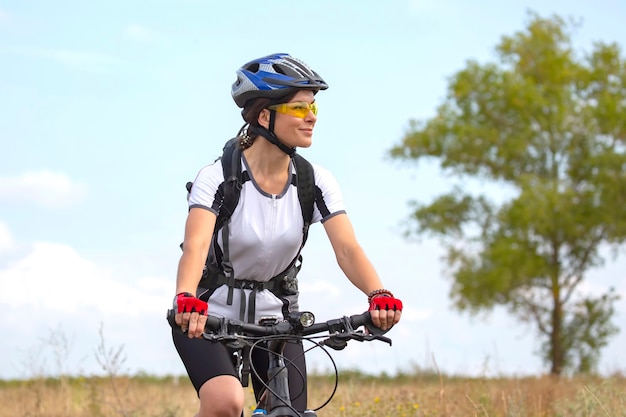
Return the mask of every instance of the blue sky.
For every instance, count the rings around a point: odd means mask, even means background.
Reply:
[[[406,304],[403,321],[392,332],[393,346],[354,343],[336,356],[340,366],[390,374],[407,366],[434,367],[447,372],[476,375],[539,374],[547,369],[534,354],[538,346],[533,331],[499,310],[479,321],[451,310],[441,248],[436,241],[409,242],[401,237],[410,199],[426,203],[457,181],[443,176],[434,165],[401,166],[384,158],[387,150],[400,141],[411,119],[429,118],[446,93],[447,79],[471,58],[484,62],[494,59],[494,48],[501,37],[525,28],[527,10],[583,19],[574,38],[582,53],[596,40],[611,42],[626,39],[626,7],[619,1],[423,1],[419,0],[282,2],[179,0],[85,2],[74,0],[0,0],[0,310],[0,378],[29,377],[39,370],[58,371],[49,335],[61,334],[69,340],[63,370],[88,373],[100,371],[94,355],[101,328],[108,346],[124,346],[126,371],[159,374],[184,372],[170,341],[163,313],[171,302],[186,210],[184,183],[218,155],[223,143],[235,134],[243,122],[229,92],[238,67],[252,58],[276,52],[287,52],[308,62],[331,86],[317,97],[320,109],[313,147],[300,153],[334,172],[341,185],[348,210],[361,242],[386,283]],[[321,226],[314,227],[304,253],[305,265],[300,275],[303,307],[313,310],[320,320],[365,310],[365,298],[342,277]],[[626,262],[623,255],[590,273],[583,291],[600,292],[613,285],[626,299]],[[626,310],[622,299],[614,321],[623,330],[603,352],[600,370],[608,373],[625,368],[622,352],[626,345]],[[329,365],[322,357],[312,356],[310,366],[324,371]],[[471,184],[495,195],[504,191],[484,184]]]

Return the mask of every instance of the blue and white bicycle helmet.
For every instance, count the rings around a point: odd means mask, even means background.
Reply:
[[[237,70],[237,80],[233,83],[231,93],[234,100],[238,107],[243,108],[248,100],[262,97],[273,99],[278,99],[302,89],[308,89],[316,91],[328,89],[328,86],[322,78],[305,63],[285,53],[277,53],[250,61]]]

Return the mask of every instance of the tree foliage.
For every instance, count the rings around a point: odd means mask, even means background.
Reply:
[[[433,234],[442,238],[448,250],[446,259],[453,281],[451,296],[457,308],[475,313],[502,305],[521,320],[535,326],[542,341],[541,355],[555,376],[566,370],[589,372],[597,365],[599,351],[618,330],[610,321],[617,296],[612,290],[599,296],[583,290],[582,285],[587,270],[604,263],[600,250],[608,245],[618,247],[626,238],[626,69],[619,44],[595,43],[588,54],[577,55],[572,42],[572,31],[577,26],[557,16],[546,19],[530,12],[528,24],[524,31],[502,38],[496,49],[497,61],[492,63],[467,62],[466,67],[451,77],[446,98],[431,120],[410,122],[410,129],[400,144],[389,150],[392,158],[413,162],[426,158],[436,158],[444,171],[456,176],[486,180],[512,190],[513,198],[497,203],[488,196],[458,187],[427,205],[415,203],[409,234]]]

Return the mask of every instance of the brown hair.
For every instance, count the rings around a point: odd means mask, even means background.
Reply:
[[[273,104],[271,99],[265,98],[256,98],[258,99],[249,100],[246,104],[241,113],[243,118],[245,122],[252,126],[259,127],[258,118],[262,110]]]

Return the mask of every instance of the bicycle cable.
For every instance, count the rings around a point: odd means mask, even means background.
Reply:
[[[327,339],[328,335],[309,336],[293,335],[288,336],[290,340],[307,341],[313,345],[291,360],[281,353],[272,351],[270,348],[259,344],[275,340],[285,340],[285,335],[274,335],[276,336],[254,337],[247,337],[247,339],[259,339],[252,343],[248,354],[248,358],[250,365],[250,370],[261,383],[263,386],[263,390],[268,392],[297,414],[298,412],[293,406],[289,404],[274,391],[269,385],[271,380],[265,382],[261,377],[256,365],[252,362],[252,354],[255,349],[259,349],[264,352],[271,353],[282,359],[284,363],[283,369],[292,364],[292,368],[296,370],[304,383],[302,391],[294,397],[297,398],[304,393],[304,389],[306,389],[306,378],[303,371],[296,366],[294,362],[295,360],[316,348],[320,348],[326,355],[332,364],[334,371],[335,380],[333,389],[331,393],[328,397],[319,407],[311,408],[314,411],[318,411],[328,405],[335,395],[338,388],[338,381],[339,377],[337,364],[332,356],[325,346],[314,339]]]

